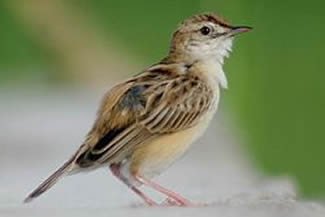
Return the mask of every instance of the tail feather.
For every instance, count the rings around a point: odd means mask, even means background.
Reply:
[[[42,183],[32,192],[25,198],[24,203],[26,203],[30,202],[34,199],[39,196],[43,193],[49,189],[56,183],[57,183],[60,178],[64,177],[65,174],[66,176],[68,172],[70,172],[74,163],[74,157],[73,157],[57,170]]]

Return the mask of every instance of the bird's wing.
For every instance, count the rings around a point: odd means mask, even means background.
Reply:
[[[179,77],[170,81],[166,84],[162,83],[157,86],[155,91],[148,97],[146,109],[146,113],[141,118],[140,124],[151,132],[160,134],[177,132],[194,126],[204,115],[212,104],[213,102],[213,94],[211,89],[203,82],[191,77],[185,76],[179,76]]]
[[[131,80],[115,87],[110,91],[104,99],[95,124],[93,128],[88,135],[86,142],[90,148],[80,155],[77,163],[82,167],[86,167],[107,162],[116,157],[126,154],[136,146],[162,134],[171,133],[186,129],[194,125],[205,114],[212,102],[211,91],[209,88],[197,79],[182,75],[171,78],[167,76],[166,79],[152,79],[153,74],[142,75],[141,80]],[[145,79],[142,76],[150,76]]]

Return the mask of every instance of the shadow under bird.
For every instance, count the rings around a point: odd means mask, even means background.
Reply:
[[[101,103],[95,123],[86,137],[84,142],[72,157],[30,194],[23,202],[29,202],[49,189],[62,177],[106,166],[110,169],[113,174],[139,196],[149,205],[191,206],[195,204],[178,194],[167,189],[151,180],[166,169],[189,149],[191,144],[204,132],[217,109],[220,96],[220,88],[227,88],[227,81],[223,68],[224,60],[231,52],[233,37],[240,33],[247,32],[252,28],[245,26],[233,26],[216,15],[205,13],[190,17],[181,23],[173,34],[168,56],[136,75],[116,85],[107,92]],[[159,203],[153,200],[140,190],[140,185],[145,185],[167,196],[165,202]]]

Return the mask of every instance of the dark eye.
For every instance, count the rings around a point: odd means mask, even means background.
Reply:
[[[211,29],[209,27],[205,26],[203,26],[200,30],[201,34],[204,35],[208,35],[211,31]]]

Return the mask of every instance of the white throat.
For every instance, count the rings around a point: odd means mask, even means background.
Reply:
[[[216,60],[214,57],[212,60],[212,58],[205,61],[204,60],[205,69],[211,79],[215,80],[221,88],[227,89],[228,87],[228,83],[227,78],[223,69],[223,61],[216,61]]]
[[[199,46],[195,46],[191,47],[191,53],[195,59],[200,61],[203,64],[200,64],[208,74],[208,76],[216,81],[220,87],[227,89],[228,85],[227,79],[225,73],[223,69],[224,59],[227,58],[232,50],[232,38],[228,38],[228,39]]]

